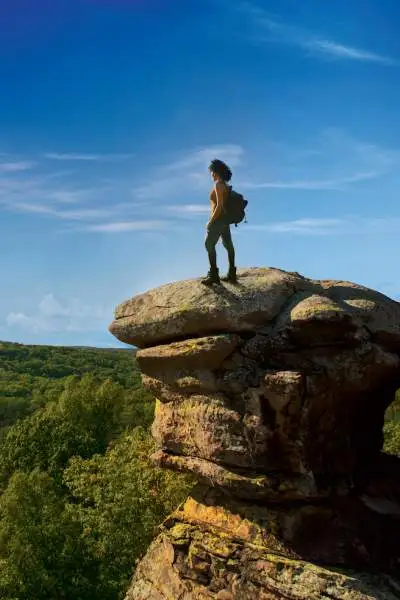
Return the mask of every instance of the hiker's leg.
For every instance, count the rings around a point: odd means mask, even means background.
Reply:
[[[214,283],[220,283],[219,274],[217,266],[217,261],[216,246],[221,235],[221,231],[219,225],[214,223],[208,228],[205,243],[210,265],[210,269],[208,274],[206,278],[202,280],[202,283],[206,285],[210,285]]]
[[[230,227],[231,226],[227,225],[222,232],[221,236],[222,238],[222,242],[228,254],[229,269],[235,269],[235,250],[233,245]]]
[[[230,227],[228,224],[224,229],[221,235],[223,244],[228,254],[229,268],[227,276],[222,279],[225,281],[232,282],[236,282],[237,278],[236,276],[235,255],[235,250],[233,245]]]
[[[217,261],[216,246],[218,242],[221,235],[220,228],[216,224],[212,224],[208,229],[205,241],[205,245],[208,255],[210,266],[210,270],[215,272],[217,269]]]

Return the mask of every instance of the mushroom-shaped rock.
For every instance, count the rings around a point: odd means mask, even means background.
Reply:
[[[137,571],[128,599],[134,600],[201,599],[286,598],[345,598],[352,600],[399,597],[400,584],[316,569],[309,563],[386,571],[391,578],[400,568],[400,490],[397,484],[400,458],[382,455],[384,414],[400,384],[400,303],[363,286],[343,281],[312,280],[301,275],[270,268],[240,270],[238,283],[204,288],[198,280],[172,283],[128,300],[118,307],[110,330],[118,339],[138,347],[137,358],[144,384],[157,398],[153,433],[158,447],[151,458],[156,465],[180,472],[191,472],[208,488],[207,496],[192,498],[157,539]]]
[[[140,347],[152,346],[185,338],[220,333],[253,331],[273,320],[291,296],[298,291],[313,289],[313,283],[298,274],[292,274],[276,269],[251,269],[240,272],[240,283],[236,286],[223,286],[207,289],[197,279],[169,284],[143,294],[125,302],[116,308],[115,319],[109,330],[121,341]]]

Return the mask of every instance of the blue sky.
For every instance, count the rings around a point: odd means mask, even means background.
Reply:
[[[234,231],[239,266],[272,266],[299,272],[311,277],[346,279],[370,286],[396,298],[400,296],[400,210],[398,196],[400,177],[400,39],[396,30],[400,17],[398,0],[291,0],[247,2],[236,0],[7,0],[0,3],[0,200],[0,339],[29,343],[117,345],[107,330],[115,304],[137,293],[172,280],[203,275],[208,268],[203,242],[209,192],[208,161],[216,156],[227,161],[234,171],[234,186],[249,199],[248,223]],[[220,247],[220,267],[226,268],[226,257]]]

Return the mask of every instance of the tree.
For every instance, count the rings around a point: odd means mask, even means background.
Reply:
[[[57,486],[48,474],[36,470],[29,474],[18,472],[13,474],[7,487],[0,499],[0,597],[9,600],[52,600],[56,598],[62,600],[93,600],[96,596],[96,586],[98,565],[87,553],[86,546],[82,539],[80,525],[76,520],[71,519],[69,512],[65,510],[64,501]]]
[[[99,383],[91,376],[87,375],[80,380],[76,378],[69,379],[59,401],[50,403],[44,408],[36,412],[31,416],[18,422],[9,429],[0,445],[0,481],[4,485],[15,470],[29,472],[35,468],[48,472],[53,476],[60,479],[64,468],[71,457],[76,455],[88,458],[94,454],[105,452],[108,444],[121,430],[119,419],[125,400],[125,392],[121,386],[110,381]]]
[[[396,455],[400,457],[400,423],[393,421],[389,421],[385,423],[384,430],[384,436],[385,442],[384,447],[384,451],[390,454]]]
[[[132,575],[134,563],[146,550],[155,533],[155,529],[186,497],[195,480],[154,467],[148,459],[153,447],[153,442],[148,433],[142,428],[137,428],[132,432],[127,432],[114,442],[104,456],[97,455],[88,460],[77,457],[73,458],[64,473],[64,481],[73,497],[68,509],[84,531],[89,550],[94,559],[100,561],[99,579],[101,583],[101,594],[98,600],[113,600],[123,598]]]

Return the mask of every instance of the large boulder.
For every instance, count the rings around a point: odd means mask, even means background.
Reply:
[[[150,346],[186,338],[217,333],[252,331],[275,318],[289,298],[298,291],[312,288],[312,282],[297,274],[292,274],[276,269],[251,269],[240,273],[240,284],[236,286],[221,286],[218,290],[205,288],[198,280],[189,280],[166,285],[129,300],[117,307],[115,314],[116,320],[110,325],[110,331],[121,341],[141,347]]]
[[[382,455],[384,414],[400,384],[400,305],[384,295],[354,283],[310,279],[296,273],[267,268],[241,270],[238,283],[205,288],[198,280],[173,283],[128,300],[119,306],[110,330],[118,339],[138,347],[137,358],[145,385],[157,398],[153,433],[158,447],[153,456],[154,463],[164,468],[192,473],[207,487],[205,494],[190,498],[183,509],[174,515],[138,569],[128,597],[132,600],[206,599],[345,598],[352,600],[400,597],[391,577],[400,567],[400,460]],[[386,571],[388,580],[313,567],[312,563],[333,567]]]
[[[220,286],[207,289],[197,280],[189,280],[168,284],[126,301],[117,307],[114,320],[109,329],[120,341],[140,347],[145,347],[176,341],[180,339],[220,333],[237,332],[253,332],[280,317],[281,324],[296,329],[304,327],[311,332],[325,323],[332,332],[331,323],[335,323],[335,330],[356,329],[362,335],[362,324],[372,335],[399,348],[400,342],[400,305],[382,294],[351,282],[311,280],[297,273],[289,273],[275,268],[255,268],[239,271],[239,284]]]

